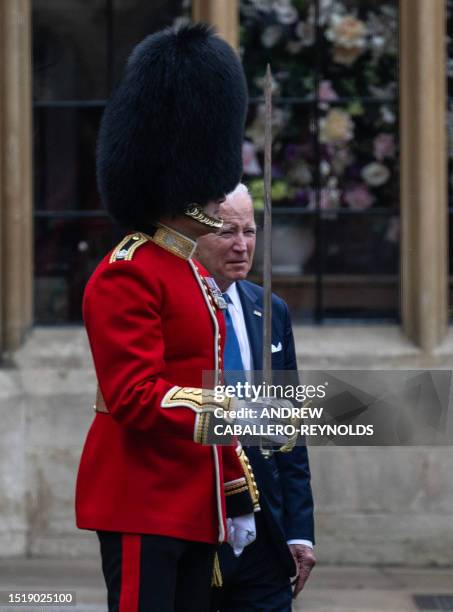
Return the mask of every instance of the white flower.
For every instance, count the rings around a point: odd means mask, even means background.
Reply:
[[[274,4],[273,7],[279,22],[284,25],[290,25],[294,23],[298,20],[299,16],[298,12],[295,7],[294,8],[289,0],[274,0]]]
[[[384,10],[389,7],[382,6],[379,14],[369,11],[367,18],[367,27],[369,34],[370,32],[374,59],[377,60],[383,54],[397,54],[398,30],[398,21],[396,12]]]
[[[272,75],[271,80],[271,91],[272,95],[277,96],[281,95],[280,94],[280,84],[274,77],[274,75]],[[254,84],[260,89],[264,91],[266,82],[266,78],[265,75],[261,77],[256,77],[254,80]]]
[[[390,124],[394,124],[396,120],[395,114],[386,106],[382,106],[380,110],[382,119],[384,123]]]
[[[272,10],[272,0],[252,0],[253,4],[255,5],[256,9],[262,12],[270,13]]]
[[[298,20],[299,15],[296,9],[292,7],[284,10],[280,10],[276,11],[278,21],[284,25],[290,25],[294,23]]]
[[[326,116],[320,120],[320,143],[337,144],[352,140],[354,133],[354,124],[349,114],[341,110],[342,109],[332,108]]]
[[[319,21],[319,25],[325,26],[333,14],[334,15],[343,15],[345,12],[345,8],[341,3],[334,0],[319,0],[319,12],[318,17]],[[315,21],[315,9],[314,3],[310,6],[308,14],[309,19],[313,24]]]
[[[366,45],[367,28],[365,23],[352,15],[341,16],[339,15],[333,15],[330,22],[330,26],[325,35],[328,40],[338,46],[350,49],[355,48],[365,49]]]
[[[283,31],[282,26],[278,25],[273,25],[266,27],[263,31],[261,35],[261,41],[264,47],[269,48],[273,47],[280,39],[282,35]]]
[[[373,48],[380,50],[385,46],[386,41],[384,37],[382,36],[374,35],[376,36],[372,36],[371,41]]]
[[[257,113],[253,122],[249,127],[246,132],[247,137],[252,140],[257,150],[263,150],[264,146],[265,118],[265,105],[261,104],[257,109]],[[289,118],[290,113],[286,110],[280,109],[274,107],[272,111],[272,134],[274,138],[287,123]]]
[[[330,166],[328,162],[324,159],[320,162],[320,167],[319,165],[321,175],[324,176],[328,176],[330,172]]]
[[[395,81],[391,81],[383,87],[377,87],[373,85],[369,85],[370,93],[374,96],[378,98],[391,98],[395,97],[397,85]]]
[[[311,184],[313,178],[310,170],[305,163],[301,162],[296,164],[288,173],[288,178],[293,182],[303,186]]]
[[[304,47],[312,46],[315,42],[316,36],[314,23],[307,21],[300,21],[296,27],[295,33],[300,39]]]
[[[391,5],[385,5],[385,4],[381,6],[381,11],[382,15],[386,17],[388,19],[396,23],[398,16],[398,9],[395,7]]]
[[[326,38],[333,43],[334,47],[333,52],[333,58],[335,63],[351,66],[366,49],[368,31],[365,23],[352,15],[343,16],[335,14],[331,16],[330,25],[325,34]]]
[[[365,182],[371,186],[376,187],[380,186],[386,183],[390,176],[390,172],[388,168],[384,165],[377,162],[373,162],[362,168],[361,175]]]

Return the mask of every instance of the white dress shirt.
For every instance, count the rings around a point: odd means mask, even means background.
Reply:
[[[242,305],[236,283],[232,283],[226,291],[232,301],[228,305],[228,309],[238,341],[242,360],[247,379],[251,378],[249,373],[253,368],[252,358],[248,336]],[[288,544],[302,544],[313,548],[313,544],[311,541],[302,539],[292,539],[287,542]]]

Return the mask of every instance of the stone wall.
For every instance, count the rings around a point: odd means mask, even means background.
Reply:
[[[95,379],[85,334],[82,328],[38,329],[34,330],[24,347],[14,357],[14,365],[0,369],[0,414],[3,422],[0,431],[0,554],[4,556],[46,556],[57,557],[97,555],[97,541],[93,534],[78,531],[74,525],[74,483],[83,441],[91,421]],[[320,563],[430,565],[453,565],[453,452],[451,448],[356,448],[318,447],[310,450],[314,494],[316,503],[317,552]],[[313,369],[327,368],[452,367],[451,339],[428,360],[402,338],[396,328],[301,328],[296,328],[296,340],[301,366]]]
[[[0,447],[2,456],[0,471],[0,554],[58,556],[95,554],[93,535],[77,531],[74,524],[74,490],[77,467],[84,439],[93,415],[92,407],[96,383],[86,337],[82,328],[62,329],[35,329],[23,348],[15,356],[15,367],[0,370],[2,385],[0,395],[1,412],[11,429],[2,426]]]

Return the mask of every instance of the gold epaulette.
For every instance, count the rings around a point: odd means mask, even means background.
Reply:
[[[151,238],[140,232],[135,232],[137,233],[127,235],[115,248],[110,256],[109,263],[112,263],[118,261],[130,261],[139,247],[147,242]]]

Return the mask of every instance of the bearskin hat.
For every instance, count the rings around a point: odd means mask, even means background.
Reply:
[[[164,30],[145,38],[131,53],[122,78],[106,107],[100,126],[97,161],[98,184],[102,200],[112,217],[121,225],[138,230],[145,228],[165,215],[180,215],[192,202],[203,206],[210,201],[219,199],[235,188],[242,175],[242,143],[247,104],[247,87],[242,67],[236,52],[207,25],[198,23]]]

